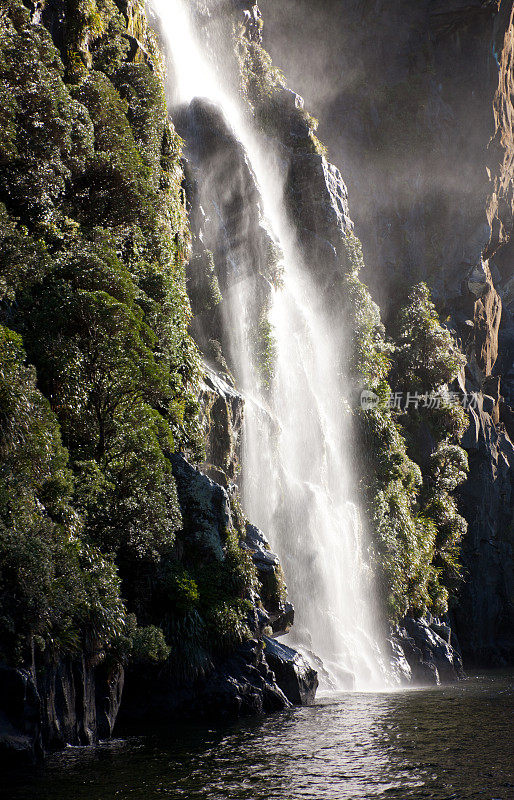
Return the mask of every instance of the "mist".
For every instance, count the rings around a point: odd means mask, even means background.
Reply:
[[[323,0],[315,4],[300,0],[263,0],[264,44],[289,81],[304,98],[307,107],[320,121],[318,136],[328,147],[330,159],[341,169],[349,191],[350,211],[363,245],[367,270],[363,275],[386,318],[395,311],[398,292],[419,280],[428,280],[443,311],[449,299],[460,293],[460,282],[488,248],[491,231],[486,214],[487,199],[492,190],[489,145],[495,130],[492,99],[498,84],[498,64],[491,46],[482,42],[486,16],[446,15],[441,23],[440,8],[424,2],[365,3],[351,0]]]

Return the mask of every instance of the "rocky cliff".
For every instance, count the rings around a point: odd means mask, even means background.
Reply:
[[[251,115],[252,125],[266,138],[270,160],[277,154],[280,191],[318,302],[323,308],[342,353],[354,348],[352,380],[377,387],[386,377],[387,360],[381,357],[388,349],[382,333],[378,312],[357,274],[363,265],[349,212],[347,190],[339,169],[327,160],[325,147],[316,136],[316,121],[305,108],[303,99],[288,87],[263,48],[259,7],[247,2],[219,16],[207,4],[199,10],[202,37],[208,50],[210,38],[224,42],[223,79],[241,84],[241,93]],[[187,107],[171,112],[186,146],[189,206],[195,255],[189,266],[190,284],[193,289],[194,333],[205,354],[230,368],[240,384],[250,379],[239,359],[243,334],[266,322],[271,287],[280,283],[280,254],[262,215],[259,191],[247,154],[218,107],[197,98]],[[369,487],[370,496],[386,489],[390,509],[377,509],[376,524],[384,529],[371,533],[376,551],[372,559],[378,573],[383,572],[384,595],[394,593],[391,603],[396,614],[423,613],[429,606],[445,614],[448,589],[437,582],[445,564],[444,537],[459,539],[463,523],[449,497],[434,499],[426,489],[426,513],[445,518],[444,504],[455,513],[448,527],[455,531],[449,536],[442,523],[440,535],[416,518],[415,496],[407,479],[400,489],[413,513],[408,521],[393,519],[398,503],[394,458],[403,459],[405,472],[418,469],[403,451],[393,455],[384,442],[384,426],[390,436],[398,435],[390,413],[377,421],[383,428],[371,446],[378,463],[390,458],[391,469]],[[396,644],[407,650],[416,675],[439,680],[433,648],[441,650],[441,675],[457,677],[461,672],[460,658],[440,632],[448,628],[435,619],[416,629],[415,621],[408,617]],[[431,437],[432,461],[440,457],[441,421],[438,432],[426,430],[425,435]],[[451,340],[440,331],[444,342],[439,359],[451,358]],[[298,569],[298,562],[286,552],[286,574]],[[412,526],[414,542],[405,543],[404,526]],[[253,380],[258,383],[260,362],[255,359]],[[365,443],[358,443],[358,457],[362,462]],[[342,360],[332,368],[337,371],[349,368]],[[291,517],[288,524],[294,529],[302,520]],[[306,557],[292,544],[296,559]],[[426,484],[438,482],[428,474]],[[348,349],[348,328],[352,342]]]
[[[460,493],[460,509],[470,524],[461,549],[466,574],[453,609],[462,648],[467,659],[494,664],[512,660],[514,621],[512,390],[514,339],[512,293],[513,265],[510,239],[513,217],[512,68],[513,14],[511,2],[422,2],[368,3],[347,1],[312,4],[264,1],[260,4],[266,19],[265,42],[276,64],[283,69],[320,119],[320,135],[347,180],[356,231],[363,243],[365,262],[363,274],[380,306],[389,329],[408,288],[422,279],[430,286],[440,314],[457,337],[468,361],[459,386],[478,398],[462,442],[469,455],[470,474]]]

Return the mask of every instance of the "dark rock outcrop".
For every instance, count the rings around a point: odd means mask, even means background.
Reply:
[[[33,670],[17,669],[0,664],[0,760],[10,766],[15,766],[20,763],[33,763],[43,755],[43,751],[60,749],[67,745],[90,745],[111,736],[119,709],[124,679],[124,671],[121,665],[110,667],[106,664],[92,666],[83,655],[77,659],[63,658],[38,664]]]
[[[281,710],[290,706],[290,702],[280,688],[263,654],[263,644],[258,640],[252,640],[241,645],[231,657],[213,665],[208,674],[198,680],[177,682],[163,669],[133,666],[128,671],[124,701],[120,716],[122,724],[132,724],[143,721],[152,722],[156,720],[173,723],[179,714],[181,719],[232,719]]]
[[[402,683],[413,683],[421,685],[427,685],[454,682],[465,677],[462,663],[462,659],[457,642],[452,637],[452,632],[450,626],[435,620],[414,619],[407,616],[393,635],[392,640],[393,653],[398,667],[397,672]],[[401,659],[402,652],[410,670],[410,675]]]
[[[274,269],[277,256],[275,243],[262,218],[259,189],[243,145],[238,140],[220,109],[207,100],[194,99],[188,107],[177,110],[173,118],[178,132],[186,140],[186,189],[191,228],[193,235],[193,254],[187,271],[194,315],[192,329],[196,341],[208,359],[229,367],[239,385],[243,378],[234,348],[238,327],[243,321],[234,317],[229,295],[238,292],[244,295],[245,329],[256,328],[269,302]],[[214,281],[218,289],[217,297],[209,302],[205,300]]]
[[[206,458],[200,469],[209,477],[227,488],[229,482],[236,478],[239,470],[239,453],[244,411],[244,400],[241,394],[219,374],[204,363],[200,398],[201,422],[205,437],[206,449]]]
[[[122,724],[158,720],[172,722],[177,718],[212,719],[231,719],[279,711],[294,705],[308,705],[313,703],[318,683],[317,674],[297,652],[265,636],[264,641],[255,639],[241,645],[230,657],[215,664],[208,674],[200,680],[176,684],[166,673],[166,669],[131,667],[128,672],[126,691],[121,716]]]
[[[264,653],[266,661],[274,672],[277,683],[290,702],[294,705],[308,705],[313,704],[318,683],[317,673],[298,652],[275,640],[268,637],[264,637],[265,648]]]
[[[205,551],[206,557],[223,560],[223,534],[231,524],[231,513],[228,495],[224,488],[214,482],[196,468],[189,464],[181,454],[173,454],[171,458],[173,473],[176,482],[184,529],[189,536]]]
[[[246,536],[243,544],[250,552],[258,573],[261,586],[260,595],[267,614],[267,620],[273,631],[274,637],[286,634],[294,623],[294,609],[292,604],[286,600],[286,590],[283,573],[278,556],[272,552],[268,541],[262,531],[247,522],[245,529]]]
[[[177,676],[170,665],[133,665],[128,667],[121,716],[125,722],[157,719],[171,722],[177,714],[192,718],[231,718],[279,710],[294,704],[313,702],[317,681],[316,672],[294,651],[281,645],[274,647],[272,641],[261,635],[268,627],[282,633],[292,621],[293,607],[285,602],[285,590],[277,557],[271,552],[264,536],[257,528],[246,523],[242,543],[252,554],[261,584],[260,594],[252,595],[253,611],[248,618],[248,624],[256,638],[241,644],[231,656],[218,655],[197,674]],[[188,463],[183,456],[177,454],[172,457],[172,466],[183,516],[184,530],[204,549],[206,558],[224,559],[223,542],[227,528],[237,523],[237,515],[231,507],[231,498],[227,491]]]
[[[40,700],[36,685],[30,673],[26,670],[12,668],[0,664],[0,764],[15,768],[29,764],[33,764],[42,754],[43,750],[42,746]]]

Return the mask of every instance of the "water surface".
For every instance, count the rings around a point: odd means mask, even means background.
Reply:
[[[45,768],[8,786],[5,797],[11,800],[222,800],[367,800],[375,798],[450,800],[514,800],[514,674],[493,673],[469,678],[456,686],[385,693],[352,693],[322,696],[316,706],[281,713],[262,719],[246,721],[225,728],[186,726],[147,736],[114,741],[92,749],[70,748],[49,758]]]

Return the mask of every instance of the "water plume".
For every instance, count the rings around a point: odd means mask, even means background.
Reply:
[[[341,363],[340,349],[344,338],[344,321],[335,316],[329,317],[303,259],[285,209],[280,157],[252,126],[229,79],[211,62],[212,54],[221,64],[227,42],[210,39],[208,49],[200,39],[188,7],[182,0],[151,0],[170,62],[170,75],[175,76],[169,90],[171,103],[187,104],[200,96],[219,106],[246,153],[260,192],[262,220],[282,252],[283,285],[273,289],[269,315],[276,343],[276,371],[268,394],[256,388],[249,333],[253,283],[245,278],[253,270],[243,245],[233,272],[237,276],[225,297],[226,324],[231,333],[230,356],[246,400],[242,472],[244,509],[250,519],[264,530],[282,561],[297,616],[289,642],[322,659],[325,686],[369,688],[383,686],[384,674],[372,622],[369,576],[363,560],[364,540],[350,467],[350,416],[346,408],[344,380],[337,366]]]

